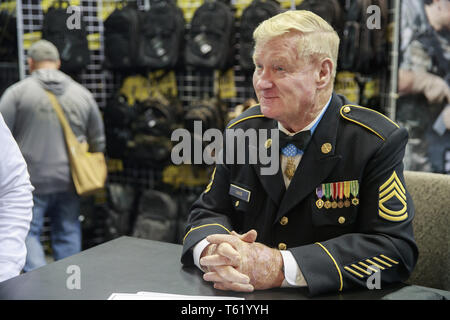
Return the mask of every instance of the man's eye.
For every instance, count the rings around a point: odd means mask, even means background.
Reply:
[[[276,66],[274,67],[276,71],[285,71],[285,68],[280,66]]]

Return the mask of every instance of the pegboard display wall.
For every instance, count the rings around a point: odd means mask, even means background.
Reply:
[[[114,74],[103,67],[104,58],[103,29],[104,18],[111,12],[117,1],[72,0],[69,4],[81,7],[81,13],[86,24],[91,58],[87,68],[79,73],[71,76],[82,84],[92,92],[100,108],[106,107],[108,99],[119,89],[123,79],[120,75]],[[186,66],[185,70],[176,71],[176,77],[178,93],[178,98],[186,105],[198,98],[206,95],[210,96],[214,95],[214,72],[205,73]],[[23,0],[21,4],[21,12],[23,31],[23,66],[26,74],[28,74],[26,60],[27,50],[31,44],[41,38],[41,32],[44,13],[53,1]],[[225,100],[232,106],[241,103],[254,96],[251,80],[251,76],[242,73],[239,66],[233,66],[236,96]],[[189,27],[189,22],[196,9],[203,4],[204,0],[191,0],[187,1],[177,1],[177,5],[183,10],[187,30]],[[252,0],[236,0],[231,2],[236,12],[241,11]],[[149,6],[149,1],[143,0],[136,1],[139,10],[146,10]],[[279,1],[285,9],[300,1],[289,1]],[[235,40],[239,39],[238,32]]]

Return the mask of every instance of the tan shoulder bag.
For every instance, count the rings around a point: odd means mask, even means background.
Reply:
[[[105,183],[107,176],[107,168],[105,158],[103,152],[98,152],[92,153],[88,152],[88,145],[86,142],[80,143],[73,132],[56,97],[53,93],[46,91],[62,126],[64,132],[69,158],[71,173],[77,193],[81,196],[89,195],[99,190],[104,188]]]

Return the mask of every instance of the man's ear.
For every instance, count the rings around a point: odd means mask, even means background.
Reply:
[[[33,72],[35,68],[35,64],[33,60],[32,59],[28,57],[27,60],[28,65],[30,73],[32,73]]]
[[[61,65],[61,61],[59,60],[57,60],[56,64],[56,68],[59,69],[60,69]]]
[[[320,89],[326,88],[331,81],[332,80],[333,64],[332,60],[329,58],[324,58],[319,62],[319,66],[316,84],[317,82],[317,88]]]

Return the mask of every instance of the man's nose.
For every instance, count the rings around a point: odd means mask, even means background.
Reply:
[[[266,71],[263,71],[262,73],[256,76],[257,77],[256,82],[256,89],[260,89],[261,90],[265,89],[269,89],[273,87],[273,82],[271,78],[270,73]]]

